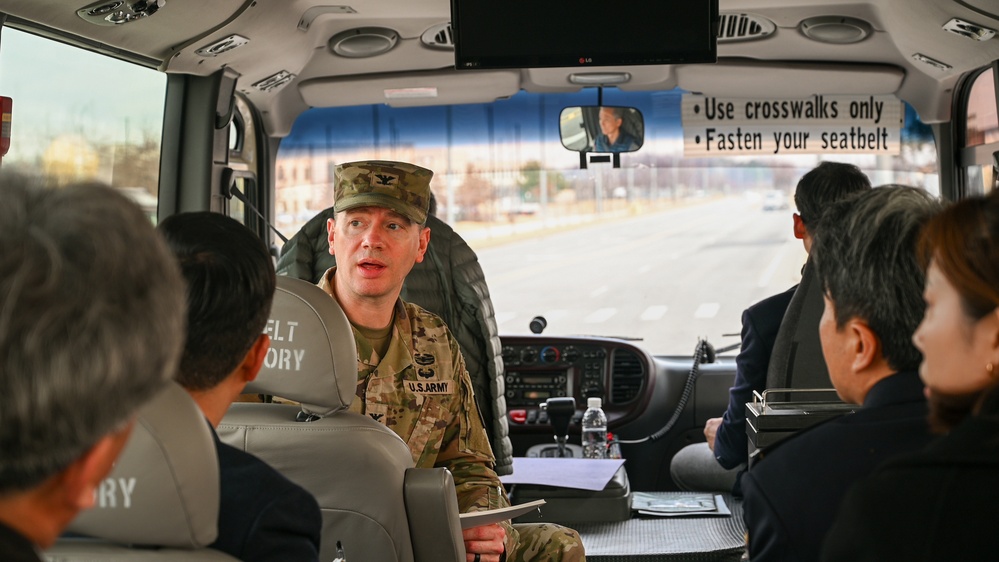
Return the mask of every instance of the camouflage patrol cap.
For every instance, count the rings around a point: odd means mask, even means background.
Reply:
[[[338,165],[335,169],[334,208],[335,213],[358,207],[373,206],[387,208],[397,212],[419,224],[424,224],[427,218],[430,201],[430,181],[433,176],[433,171],[412,164],[387,161],[357,161]]]

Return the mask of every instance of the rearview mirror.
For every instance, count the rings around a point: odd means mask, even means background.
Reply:
[[[606,106],[581,106],[564,108],[559,117],[561,142],[566,149],[578,152],[634,152],[642,147],[644,140],[644,120],[640,110],[630,107]]]

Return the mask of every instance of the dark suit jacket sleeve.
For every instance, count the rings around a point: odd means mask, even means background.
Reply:
[[[727,469],[733,468],[747,461],[748,456],[745,411],[745,403],[752,401],[752,392],[764,388],[772,347],[758,333],[755,320],[750,310],[746,310],[742,317],[742,348],[736,359],[736,379],[730,390],[729,404],[716,435],[714,451],[716,458],[721,466]]]
[[[242,558],[243,562],[272,562],[281,560],[309,562],[318,562],[322,519],[317,502],[312,495],[295,486],[287,489],[273,499],[260,513],[249,530]]]
[[[790,547],[786,540],[788,534],[777,513],[773,508],[769,498],[757,479],[753,477],[753,471],[749,471],[743,475],[741,483],[744,495],[743,502],[743,515],[746,526],[749,550],[749,558],[752,562],[783,561],[790,559],[789,553]]]
[[[246,562],[275,562],[292,561],[317,562],[320,542],[322,519],[317,501],[311,494],[281,475],[274,469],[253,455],[220,442],[216,436],[221,481],[220,496],[220,512],[217,539],[210,547],[227,553]]]

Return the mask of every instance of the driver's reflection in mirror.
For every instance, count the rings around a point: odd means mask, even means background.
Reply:
[[[626,152],[638,150],[640,146],[635,138],[622,129],[624,108],[616,107],[601,107],[599,111],[599,125],[601,133],[594,138],[594,152]]]

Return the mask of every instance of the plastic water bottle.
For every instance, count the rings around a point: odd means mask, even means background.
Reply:
[[[583,454],[584,458],[603,459],[607,458],[607,419],[602,407],[602,400],[598,397],[587,398],[587,409],[584,414],[581,422]]]

